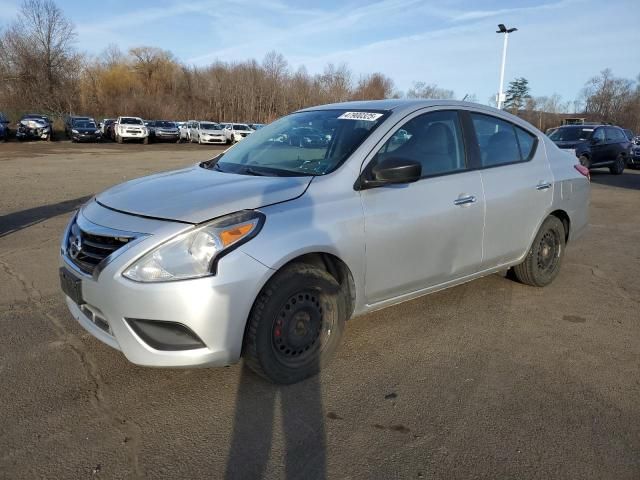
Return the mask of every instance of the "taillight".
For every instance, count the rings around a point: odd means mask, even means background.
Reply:
[[[588,168],[580,164],[575,164],[574,167],[579,173],[586,177],[590,182],[590,172]]]

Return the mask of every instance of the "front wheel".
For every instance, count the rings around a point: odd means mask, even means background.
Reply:
[[[621,154],[619,154],[616,158],[615,162],[614,163],[609,169],[610,169],[610,173],[615,175],[619,175],[623,173],[626,165],[625,157]]]
[[[513,270],[516,277],[522,283],[533,286],[542,287],[551,283],[555,278],[559,272],[564,252],[566,242],[565,237],[565,230],[563,222],[558,218],[554,216],[549,216],[542,224],[527,255],[522,263],[514,267]]]
[[[149,144],[149,137],[146,137],[144,138],[142,143],[145,145]]]
[[[294,264],[275,274],[262,290],[254,304],[247,323],[243,352],[247,365],[259,375],[275,383],[291,384],[317,374],[332,357],[340,342],[346,318],[346,303],[338,283],[328,272],[306,264]]]

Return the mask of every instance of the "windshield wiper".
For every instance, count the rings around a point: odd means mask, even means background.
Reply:
[[[264,172],[258,171],[250,167],[246,167],[237,173],[244,174],[246,174],[256,176],[272,176]]]

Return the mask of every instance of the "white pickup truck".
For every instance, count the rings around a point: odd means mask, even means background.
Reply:
[[[127,140],[142,140],[143,144],[147,144],[149,140],[149,129],[144,125],[144,121],[138,117],[118,117],[114,129],[116,143],[122,143]]]

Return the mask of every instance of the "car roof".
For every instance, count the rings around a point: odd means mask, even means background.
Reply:
[[[594,129],[600,127],[605,127],[622,128],[615,125],[605,124],[583,124],[581,125],[566,125],[557,127],[553,127],[556,129],[565,128],[587,128]]]
[[[530,129],[532,127],[529,123],[515,116],[504,110],[499,110],[489,106],[476,103],[456,100],[422,99],[388,99],[384,100],[356,101],[343,102],[316,106],[299,110],[299,112],[307,111],[328,110],[338,109],[342,110],[346,109],[351,110],[373,110],[407,114],[424,108],[433,107],[457,107],[463,109],[467,109],[472,108],[476,110],[481,110],[489,114],[497,115],[517,123],[529,125]]]

